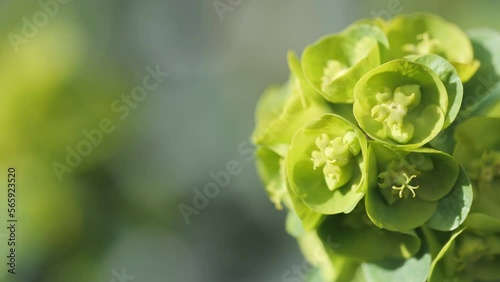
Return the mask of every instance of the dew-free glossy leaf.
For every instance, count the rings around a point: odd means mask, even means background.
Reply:
[[[372,187],[367,193],[365,203],[370,218],[378,227],[393,231],[401,231],[410,230],[422,225],[430,218],[437,208],[437,202],[431,202],[422,200],[417,198],[413,198],[398,202],[390,206],[376,189],[379,187]]]
[[[283,158],[273,151],[263,147],[261,147],[256,149],[256,165],[257,171],[263,183],[269,198],[275,205],[277,209],[282,209],[282,204],[284,200],[288,195],[286,184],[286,177],[284,169],[284,162]]]
[[[327,214],[334,214],[343,212],[350,209],[363,197],[366,183],[365,182],[367,171],[365,159],[367,154],[367,144],[363,133],[357,128],[344,119],[336,115],[330,114],[324,114],[321,118],[310,122],[296,133],[293,138],[292,143],[286,157],[286,170],[291,189],[304,203],[312,209],[320,213]],[[342,173],[349,173],[351,174],[348,180],[343,186],[331,189],[325,179],[325,175],[322,168],[315,169],[315,165],[312,160],[312,156],[313,152],[318,150],[317,142],[319,137],[326,135],[331,140],[345,136],[349,132],[353,132],[360,149],[359,153],[355,156],[350,157],[349,162],[345,167],[341,167]]]
[[[306,231],[303,227],[301,220],[296,213],[292,210],[289,210],[287,214],[286,221],[286,225],[285,223],[287,233],[292,236],[295,237],[303,236],[304,235]]]
[[[381,63],[380,49],[378,40],[386,40],[384,35],[376,25],[360,24],[349,28],[343,33],[324,37],[312,45],[308,46],[304,51],[302,61],[302,65],[304,74],[307,79],[314,88],[329,101],[335,103],[353,103],[353,89],[358,80],[367,72]]]
[[[269,199],[274,203],[277,209],[282,209],[284,203],[290,210],[287,219],[287,231],[293,236],[298,236],[302,233],[301,228],[308,231],[316,228],[322,219],[322,215],[312,210],[306,205],[293,193],[291,193],[286,177],[284,159],[273,151],[264,147],[261,147],[256,149],[256,162],[257,170],[268,194]],[[298,222],[301,226],[297,226]]]
[[[468,229],[473,231],[478,234],[485,234],[500,233],[500,220],[494,218],[485,214],[479,213],[470,213],[465,221],[465,225]]]
[[[457,280],[462,281],[497,281],[500,277],[498,269],[500,261],[500,238],[499,234],[484,234],[480,236],[469,229],[465,230],[461,229],[456,231],[445,245],[433,262],[431,275],[429,281]]]
[[[284,157],[288,146],[294,133],[307,122],[320,116],[321,114],[331,112],[331,109],[325,101],[311,88],[306,83],[301,72],[300,64],[294,53],[290,52],[288,58],[291,71],[289,80],[283,87],[272,87],[265,91],[258,103],[256,110],[256,126],[252,135],[252,141],[257,145],[264,145],[274,150]]]
[[[432,217],[438,207],[438,201],[450,193],[457,180],[459,172],[458,165],[451,156],[435,150],[423,148],[411,150],[412,151],[391,148],[378,144],[374,141],[370,141],[370,148],[373,149],[377,164],[377,173],[380,184],[370,185],[365,198],[366,210],[373,223],[379,227],[394,231],[402,231],[414,229],[422,225]],[[400,190],[394,190],[401,185],[406,189],[411,190],[407,185],[411,185],[415,190],[403,197]],[[395,179],[401,179],[402,175],[406,177],[407,184],[397,183]],[[388,178],[384,177],[389,170],[392,174]],[[409,183],[409,174],[413,175]],[[387,179],[392,179],[390,183],[386,183]],[[400,191],[399,195],[393,191]]]
[[[371,263],[363,263],[362,268],[367,282],[377,282],[381,281],[388,282],[398,282],[402,281],[409,282],[425,282],[430,271],[432,258],[430,254],[426,252],[421,252],[417,255],[407,259],[394,259]]]
[[[490,155],[494,156],[500,152],[500,132],[496,129],[500,128],[500,118],[488,117],[476,117],[467,120],[460,125],[455,132],[456,146],[454,152],[454,156],[464,167],[467,171],[472,181],[474,189],[474,201],[471,209],[471,213],[483,213],[500,220],[500,180],[500,175],[497,169],[499,163],[498,156],[492,160],[488,160]]]
[[[316,230],[307,232],[302,236],[297,239],[299,247],[306,261],[313,267],[317,268],[319,272],[315,275],[315,279],[321,279],[325,281],[333,281],[338,274],[338,269],[334,269],[334,267],[338,267],[338,265],[334,265],[329,257],[325,246],[319,237]]]
[[[498,84],[500,81],[500,51],[497,46],[500,46],[500,33],[497,31],[485,28],[479,28],[468,31],[468,34],[471,40],[476,58],[481,62],[481,65],[477,72],[468,82],[464,84],[464,100],[461,112],[461,116],[468,117],[481,106],[488,106],[488,105],[484,98],[491,96],[493,88],[498,88]]]
[[[297,216],[301,221],[304,230],[309,231],[314,230],[324,218],[322,214],[315,211],[308,207],[291,189],[289,185],[287,185],[287,189],[289,193],[293,209]]]
[[[455,230],[447,242],[443,246],[439,253],[433,260],[431,266],[429,277],[429,282],[440,282],[448,280],[451,277],[448,277],[450,272],[443,264],[443,260],[445,260],[445,256],[449,250],[454,251],[455,239],[464,231],[464,227],[459,229]]]
[[[413,231],[404,233],[387,231],[379,228],[370,223],[369,219],[364,214],[364,218],[351,214],[341,214],[330,216],[323,222],[318,230],[318,234],[322,240],[333,247],[326,250],[353,259],[363,261],[375,261],[387,258],[407,258],[417,253],[421,244],[420,240]],[[353,221],[361,221],[358,223],[348,223]]]
[[[394,58],[401,58],[407,55],[419,55],[434,54],[442,56],[453,64],[457,69],[462,81],[467,81],[475,72],[479,66],[479,62],[475,60],[472,46],[470,41],[466,34],[459,27],[436,16],[427,14],[415,14],[411,15],[404,15],[393,18],[389,23],[386,30],[387,35],[391,48],[391,53]]]
[[[426,224],[431,228],[442,231],[451,231],[459,227],[466,219],[470,210],[472,204],[473,194],[472,185],[464,169],[460,166],[460,173],[456,183],[455,183],[454,187],[450,193],[440,200],[436,211],[431,218]]]
[[[361,128],[374,139],[395,146],[409,148],[417,148],[428,142],[442,130],[448,107],[448,98],[445,86],[438,76],[429,68],[422,64],[405,60],[393,60],[372,70],[360,79],[354,91],[354,114]],[[404,131],[409,135],[405,140],[399,140],[395,134],[399,132],[404,136]],[[402,91],[402,87],[413,87]],[[412,127],[412,130],[406,128],[406,126]]]
[[[456,146],[453,155],[460,163],[466,167],[472,162],[481,156],[484,151],[489,150],[500,150],[500,132],[495,129],[500,128],[500,118],[492,117],[475,117],[467,120],[458,126],[455,133]]]
[[[442,81],[446,89],[448,96],[448,107],[444,125],[444,128],[448,127],[455,119],[461,107],[463,96],[463,86],[456,70],[451,63],[442,57],[436,55],[431,54],[412,57],[410,60],[423,64],[430,68]]]

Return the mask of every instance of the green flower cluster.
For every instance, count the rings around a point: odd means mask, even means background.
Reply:
[[[401,15],[388,22],[377,19],[367,19],[356,22],[339,33],[327,36],[307,47],[300,58],[291,51],[288,55],[290,78],[286,84],[266,90],[256,107],[256,126],[252,138],[256,148],[257,169],[271,200],[278,209],[287,208],[287,231],[297,239],[305,257],[317,269],[308,273],[311,281],[500,281],[500,184],[500,33],[486,29],[473,30],[466,33],[456,26],[436,16],[426,14]],[[283,277],[283,281],[297,281],[290,277]]]

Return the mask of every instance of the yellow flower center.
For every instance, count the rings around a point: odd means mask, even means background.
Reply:
[[[378,176],[383,181],[378,183],[379,188],[388,192],[383,194],[390,205],[397,200],[396,195],[399,199],[406,198],[411,194],[413,199],[417,196],[415,190],[419,189],[420,185],[412,185],[412,182],[422,173],[416,169],[415,165],[411,164],[405,159],[397,159],[399,160],[394,160],[388,164],[386,170],[379,174]],[[385,190],[391,187],[391,191]]]
[[[387,88],[385,88],[383,92],[376,93],[376,99],[378,103],[371,110],[371,115],[373,119],[384,124],[384,128],[386,133],[390,138],[399,143],[406,143],[413,137],[414,131],[414,127],[412,123],[404,120],[410,109],[416,107],[420,102],[421,94],[419,85],[411,84],[406,85],[403,85],[395,89],[394,92]]]
[[[323,134],[316,139],[316,145],[319,150],[314,150],[311,155],[311,160],[313,163],[313,170],[323,166],[323,171],[328,188],[331,190],[337,189],[345,184],[349,181],[352,174],[352,169],[351,160],[352,156],[357,156],[360,152],[361,148],[355,132],[353,131],[348,131],[341,137],[337,137],[331,140],[327,134]]]
[[[341,62],[336,60],[329,60],[323,71],[323,76],[321,77],[322,85],[322,90],[326,92],[333,81],[345,74],[349,69],[349,67]]]
[[[429,33],[425,32],[416,36],[417,44],[405,44],[402,49],[406,52],[413,54],[421,55],[434,54],[438,54],[439,50],[440,42],[438,39],[434,39],[430,37]]]

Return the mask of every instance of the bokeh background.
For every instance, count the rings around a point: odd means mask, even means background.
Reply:
[[[86,0],[52,0],[30,1],[0,0],[0,188],[0,281],[27,282],[157,281],[178,282],[214,281],[220,282],[283,281],[283,273],[305,264],[296,244],[284,231],[285,213],[276,210],[268,200],[255,171],[249,138],[254,124],[253,112],[259,95],[269,85],[283,82],[287,79],[286,52],[290,49],[301,52],[304,47],[326,34],[339,31],[357,19],[378,16],[388,19],[400,13],[423,11],[435,13],[467,29],[478,27],[500,28],[498,1],[447,1],[386,0],[368,1],[283,0],[267,1],[243,0]],[[10,165],[17,167],[17,256],[16,275],[7,274],[7,169]],[[135,103],[122,101],[156,68],[169,74]],[[84,149],[81,144],[90,140],[84,133],[98,130],[103,119],[111,122],[112,132],[104,132],[90,148]],[[215,191],[213,197],[204,199],[197,194],[208,185]],[[67,158],[79,145],[86,155]],[[224,182],[217,184],[212,175],[219,175]]]

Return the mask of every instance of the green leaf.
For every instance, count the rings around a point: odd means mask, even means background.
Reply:
[[[385,62],[389,59],[389,55],[390,49],[389,42],[386,35],[384,31],[386,23],[383,19],[379,18],[369,18],[365,19],[362,19],[355,22],[342,31],[341,34],[351,37],[358,38],[362,38],[363,36],[372,38],[376,40],[378,45],[380,54],[381,62]]]
[[[430,160],[432,161],[432,170],[428,170],[422,167],[421,172],[420,179],[415,182],[421,186],[421,187],[417,197],[419,197],[424,200],[433,201],[437,201],[442,199],[452,191],[460,174],[460,167],[453,157],[445,153],[432,149],[424,148],[420,148],[411,151],[408,156],[409,160],[419,169],[419,163]]]
[[[323,218],[322,214],[313,211],[306,205],[293,193],[291,193],[286,177],[284,162],[283,158],[273,151],[264,147],[261,147],[256,149],[256,165],[258,174],[263,182],[270,199],[275,205],[277,209],[282,209],[283,202],[290,210],[287,217],[287,230],[289,234],[296,237],[303,233],[302,229],[308,231],[316,228]],[[300,222],[300,226],[296,225]]]
[[[298,244],[301,251],[307,262],[312,266],[318,269],[318,273],[315,274],[316,279],[322,279],[325,281],[332,281],[338,273],[338,269],[339,265],[337,264],[334,265],[330,259],[326,251],[325,247],[323,243],[320,239],[315,229],[314,231],[306,232],[304,235],[297,238]],[[337,267],[337,269],[333,268]]]
[[[284,169],[284,159],[272,150],[262,147],[256,148],[256,165],[257,171],[263,183],[269,198],[274,203],[276,208],[281,210],[283,201],[288,195],[286,181],[286,177]]]
[[[363,261],[375,261],[387,258],[407,258],[417,253],[420,248],[420,240],[413,231],[404,233],[387,231],[379,228],[373,225],[366,216],[366,214],[362,215],[349,213],[330,216],[321,224],[318,230],[318,234],[326,246],[332,246],[326,251],[342,256],[356,260]]]
[[[367,282],[377,282],[381,281],[388,282],[398,282],[402,281],[409,282],[426,282],[431,266],[431,255],[426,252],[421,252],[416,256],[405,260],[399,259],[400,260],[395,259],[372,263],[363,263],[362,268]]]
[[[487,96],[480,100],[476,107],[472,108],[471,115],[474,116],[483,116],[496,117],[500,117],[500,82],[494,87],[489,89],[489,93]]]
[[[490,29],[481,28],[468,31],[468,35],[470,36],[473,46],[476,58],[481,62],[481,65],[477,72],[468,82],[464,84],[464,100],[460,115],[465,118],[468,117],[481,106],[488,107],[489,105],[485,98],[492,96],[493,92],[498,92],[498,84],[500,81],[500,51],[497,46],[500,46],[500,33]],[[493,89],[497,87],[497,91]]]
[[[477,213],[470,213],[465,222],[465,226],[467,226],[467,229],[471,230],[478,234],[482,235],[496,233],[500,233],[500,220],[494,218],[485,214]]]
[[[317,268],[316,268],[312,270],[305,281],[308,282],[326,282],[323,278],[322,273],[321,275],[321,270]]]
[[[385,36],[377,25],[361,24],[357,24],[349,28],[343,33],[324,37],[312,45],[308,46],[304,51],[302,60],[302,64],[304,75],[310,83],[324,98],[333,103],[353,103],[353,98],[352,94],[354,87],[359,79],[368,71],[380,64],[381,60],[380,56],[379,41],[386,41]]]
[[[474,266],[470,268],[470,272],[467,276],[471,278],[470,282],[471,281],[499,281],[500,279],[499,264],[500,266],[500,255],[492,259],[484,259],[477,262]]]
[[[433,262],[429,282],[451,280],[459,278],[459,281],[497,281],[500,277],[498,270],[500,259],[500,238],[499,234],[479,235],[473,232],[468,227],[466,231],[462,228],[453,233],[453,234]]]
[[[286,220],[286,230],[288,234],[294,237],[299,237],[304,235],[306,231],[305,230],[302,224],[301,220],[296,213],[292,210],[290,210],[287,215]]]
[[[315,229],[320,224],[324,217],[321,213],[316,212],[307,206],[296,194],[292,192],[289,185],[287,185],[288,190],[294,211],[298,217],[301,221],[303,229],[310,231]]]
[[[354,91],[354,114],[361,128],[373,139],[395,146],[403,148],[417,148],[428,142],[442,130],[448,109],[448,97],[446,89],[440,78],[429,68],[422,64],[405,60],[393,60],[374,69],[361,78]]]
[[[410,230],[422,225],[430,218],[437,208],[437,202],[432,202],[421,200],[417,198],[413,198],[403,201],[399,201],[392,205],[387,204],[387,203],[381,194],[373,190],[378,189],[374,187],[367,192],[365,203],[366,207],[371,220],[374,224],[382,228],[393,231],[401,231]]]
[[[467,81],[475,72],[479,66],[479,62],[475,60],[472,45],[466,34],[459,27],[436,16],[428,14],[415,14],[411,15],[404,15],[393,18],[388,25],[386,31],[391,48],[391,53],[395,59],[410,55],[421,55],[434,54],[442,56],[456,67],[462,81]]]
[[[451,281],[452,277],[450,277],[450,271],[446,269],[443,262],[445,256],[447,252],[454,249],[455,239],[464,231],[464,227],[459,229],[455,230],[447,242],[443,246],[439,253],[433,260],[431,266],[429,277],[429,282],[440,282],[444,281],[449,280]]]
[[[374,224],[382,228],[394,231],[402,231],[414,229],[422,225],[432,217],[438,206],[438,201],[450,193],[455,184],[459,174],[459,167],[452,157],[436,150],[422,148],[409,151],[390,148],[370,140],[370,146],[375,154],[377,165],[377,174],[381,180],[375,185],[370,185],[365,198],[365,202],[367,213]],[[410,192],[412,186],[414,191]]]
[[[428,226],[434,229],[442,231],[451,231],[459,227],[466,219],[472,204],[473,194],[472,185],[464,169],[460,166],[460,173],[454,187],[450,193],[442,199],[440,200],[436,211],[427,223]]]
[[[320,119],[312,121],[298,131],[294,136],[286,158],[286,170],[292,192],[300,198],[310,208],[322,214],[334,214],[351,210],[362,197],[366,188],[367,162],[366,164],[367,146],[365,137],[362,131],[341,117],[333,114],[324,114]],[[347,141],[346,137],[352,141],[352,147],[345,145],[324,148],[327,150],[345,150],[343,154],[333,159],[340,161],[335,163],[343,162],[343,166],[335,167],[338,172],[326,171],[328,163],[316,164],[313,159],[314,152],[319,153],[318,142],[325,138],[325,145],[332,146],[333,142]],[[336,177],[340,177],[336,185],[327,181]],[[356,155],[350,151],[355,150],[359,148]]]
[[[471,209],[471,213],[482,213],[500,220],[500,181],[500,172],[498,168],[500,165],[500,134],[497,130],[500,126],[500,118],[488,117],[474,117],[462,123],[457,129],[455,133],[456,145],[454,153],[454,157],[463,165],[472,181],[474,192],[474,201]]]
[[[456,129],[455,134],[456,146],[453,154],[456,159],[467,169],[471,163],[481,157],[484,151],[491,150],[500,151],[500,132],[493,130],[500,127],[500,118],[492,117],[473,117],[464,122]]]
[[[284,156],[294,133],[307,122],[324,114],[332,111],[327,102],[323,99],[306,83],[301,70],[300,64],[294,53],[290,52],[288,56],[289,64],[291,72],[289,81],[283,87],[272,87],[266,90],[257,104],[256,113],[256,126],[252,135],[252,141],[257,145],[262,145],[272,149],[281,155]]]
[[[463,86],[459,76],[452,64],[442,57],[436,55],[431,54],[412,57],[410,60],[423,64],[430,68],[442,81],[446,89],[448,96],[448,107],[444,125],[444,128],[448,127],[453,122],[457,116],[461,106],[463,97]]]

